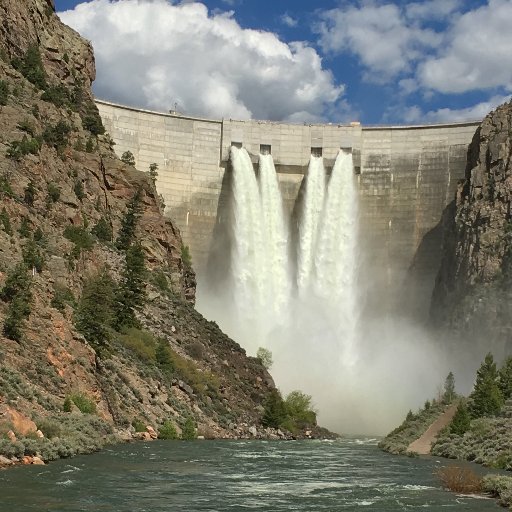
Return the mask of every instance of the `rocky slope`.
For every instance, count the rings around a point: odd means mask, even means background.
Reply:
[[[195,281],[177,229],[162,215],[163,207],[149,176],[116,159],[109,135],[104,133],[90,90],[95,71],[91,45],[58,20],[50,0],[0,0],[0,227],[0,326],[0,453],[13,458],[40,454],[44,460],[95,449],[115,436],[151,438],[166,420],[172,422],[179,434],[190,419],[204,437],[277,436],[276,431],[261,428],[264,401],[275,388],[271,377],[259,360],[245,356],[245,351],[194,310]],[[137,309],[138,327],[111,333],[101,356],[76,328],[76,305],[83,293],[84,283],[103,271],[109,273],[115,283],[121,281],[127,254],[114,243],[138,195],[135,240],[143,249],[147,274],[145,307]],[[31,268],[22,278],[29,281],[30,296],[19,336],[8,335],[8,317],[23,309],[4,291],[16,265],[23,261]]]
[[[455,203],[449,207],[451,211],[446,215],[444,253],[432,300],[431,316],[437,326],[449,329],[463,339],[484,339],[487,347],[499,357],[512,351],[512,231],[511,201],[512,197],[512,171],[511,166],[512,144],[512,105],[508,103],[501,106],[487,116],[475,134],[469,149],[466,178],[459,186]]]

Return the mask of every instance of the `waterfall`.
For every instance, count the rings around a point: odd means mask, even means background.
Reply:
[[[231,160],[234,171],[233,176],[233,215],[234,219],[233,230],[234,242],[232,248],[232,289],[234,303],[242,322],[259,315],[265,301],[264,277],[266,270],[266,257],[264,251],[261,212],[261,202],[256,178],[250,157],[246,150],[231,146]]]
[[[263,240],[265,247],[264,251],[266,256],[266,284],[267,302],[276,316],[277,321],[283,320],[279,315],[285,315],[290,293],[290,277],[288,255],[288,234],[287,225],[284,219],[282,201],[276,172],[272,156],[268,154],[260,154],[259,161],[259,183],[262,209],[263,231],[264,235]]]
[[[314,262],[314,289],[315,295],[329,302],[329,306],[338,320],[338,334],[344,354],[343,361],[350,364],[354,356],[353,352],[358,320],[357,271],[357,238],[358,196],[353,169],[352,153],[341,150],[338,155],[329,181],[326,201],[322,219]]]
[[[269,331],[277,325],[283,324],[286,320],[291,288],[288,255],[288,232],[283,213],[282,201],[272,155],[260,155],[258,181],[256,178],[250,156],[244,148],[231,147],[231,158],[233,170],[233,240],[231,259],[232,263],[232,288],[233,302],[236,313],[240,318],[238,323],[244,323],[244,330],[249,327],[252,348],[265,344]]]
[[[308,171],[306,177],[303,208],[299,229],[298,265],[297,272],[297,283],[299,294],[303,294],[309,289],[317,240],[318,228],[324,205],[325,185],[325,171],[322,157],[311,156]]]

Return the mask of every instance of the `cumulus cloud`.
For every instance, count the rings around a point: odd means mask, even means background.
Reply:
[[[398,74],[411,70],[411,64],[422,58],[426,51],[438,47],[443,38],[433,30],[409,23],[402,9],[398,6],[390,3],[381,5],[372,3],[364,3],[358,6],[342,7],[325,11],[320,14],[321,20],[314,28],[320,37],[319,42],[322,49],[326,52],[337,54],[347,51],[357,55],[364,66],[374,73],[373,80],[378,81],[392,78]]]
[[[233,12],[212,15],[202,3],[182,3],[173,5],[164,0],[91,0],[59,15],[63,21],[91,40],[94,46],[98,71],[95,92],[98,97],[123,103],[157,109],[169,109],[175,102],[181,110],[189,114],[216,117],[280,119],[295,118],[300,114],[307,118],[325,118],[327,112],[335,115],[344,91],[344,86],[336,83],[331,72],[323,68],[321,57],[313,48],[302,42],[284,43],[273,33],[242,28],[234,18]]]
[[[435,57],[427,59],[419,68],[418,77],[423,86],[445,93],[458,93],[472,90],[499,87],[503,87],[508,91],[512,90],[512,39],[510,35],[510,28],[512,24],[512,2],[508,0],[490,0],[487,5],[466,13],[456,20],[452,28],[448,33],[449,42],[444,49]]]
[[[496,95],[487,100],[469,107],[458,109],[442,108],[435,110],[425,112],[418,106],[413,106],[405,109],[401,115],[406,123],[445,123],[463,121],[474,121],[481,120],[492,110],[504,103],[511,100],[511,96],[506,96]]]

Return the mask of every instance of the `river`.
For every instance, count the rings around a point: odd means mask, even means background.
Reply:
[[[189,512],[258,511],[263,512],[298,511],[304,512],[425,510],[472,511],[500,510],[493,500],[461,496],[442,490],[432,471],[451,462],[434,458],[411,458],[386,454],[377,448],[375,439],[344,439],[337,441],[298,441],[294,442],[238,441],[159,441],[115,446],[96,454],[56,461],[46,466],[17,467],[0,472],[0,512]]]

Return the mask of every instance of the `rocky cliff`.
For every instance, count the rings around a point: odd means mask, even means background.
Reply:
[[[98,448],[113,433],[150,438],[167,421],[179,432],[192,422],[205,437],[225,437],[273,435],[260,427],[264,401],[275,388],[271,377],[258,359],[246,357],[245,351],[194,310],[195,280],[178,230],[163,215],[163,205],[149,176],[118,160],[92,101],[90,86],[96,73],[91,45],[59,21],[49,0],[0,0],[0,306],[0,453],[19,458],[37,453],[48,459]],[[77,305],[83,302],[84,285],[105,274],[107,286],[96,298],[100,303],[127,275],[128,251],[115,241],[130,228],[132,239],[143,252],[146,272],[136,292],[144,296],[143,304],[133,309],[136,317],[129,328],[117,328],[100,324],[105,312],[96,303],[98,319],[85,318],[89,330],[77,329]],[[104,329],[105,339],[99,339],[91,327]],[[128,297],[117,294],[113,306]]]
[[[448,209],[445,216],[444,255],[433,295],[431,313],[433,321],[440,327],[447,328],[463,338],[485,341],[487,348],[500,357],[512,350],[512,218],[511,210],[512,192],[512,104],[508,103],[501,106],[487,116],[476,132],[469,149],[465,180],[459,184],[455,201]]]

